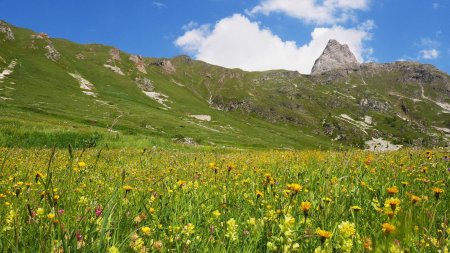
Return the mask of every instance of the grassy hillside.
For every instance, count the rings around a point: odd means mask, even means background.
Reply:
[[[79,45],[66,40],[49,38],[44,35],[2,23],[11,28],[15,40],[8,40],[6,34],[0,33],[0,72],[10,70],[0,81],[0,146],[65,146],[69,144],[80,147],[98,145],[147,147],[154,146],[171,147],[186,143],[208,146],[230,146],[264,148],[328,148],[334,146],[364,146],[364,142],[374,137],[381,137],[405,145],[443,146],[449,143],[444,129],[450,128],[450,117],[437,102],[445,106],[449,103],[449,76],[434,69],[427,72],[443,77],[429,82],[404,78],[415,70],[397,67],[392,70],[381,70],[375,73],[360,72],[347,74],[329,81],[329,76],[313,77],[281,70],[262,72],[247,72],[236,69],[227,69],[191,59],[184,56],[168,59],[141,58],[138,63],[127,54],[102,45]],[[364,130],[358,124],[367,116],[372,117],[372,123]],[[346,115],[358,123],[347,120],[341,116]]]

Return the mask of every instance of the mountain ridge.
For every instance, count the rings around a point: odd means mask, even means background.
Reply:
[[[22,135],[30,134],[26,126],[34,126],[36,135],[48,131],[65,132],[59,128],[63,125],[71,127],[70,135],[85,132],[88,137],[97,132],[104,141],[116,138],[121,139],[136,136],[153,139],[172,140],[209,145],[309,148],[314,147],[329,147],[338,144],[364,146],[364,142],[381,137],[398,144],[414,146],[447,145],[448,138],[445,131],[450,128],[448,116],[444,111],[449,102],[449,78],[447,74],[426,65],[409,63],[376,64],[363,62],[358,69],[334,69],[315,75],[303,75],[295,71],[277,70],[254,72],[219,67],[184,56],[169,58],[156,58],[142,57],[115,50],[111,54],[112,47],[95,44],[76,44],[64,39],[38,38],[37,33],[12,26],[16,38],[15,42],[1,40],[0,58],[0,69],[8,69],[7,65],[16,60],[17,65],[0,83],[0,104],[0,108],[6,112],[0,119],[4,125],[0,130],[0,144],[13,145],[13,139],[23,138],[10,132],[10,126],[18,125]],[[45,119],[42,129],[32,119]],[[372,118],[372,124],[362,125],[366,116]],[[49,52],[54,50],[61,54],[58,60]],[[44,136],[42,142],[48,145],[52,140]],[[70,97],[77,101],[71,101],[66,98]]]

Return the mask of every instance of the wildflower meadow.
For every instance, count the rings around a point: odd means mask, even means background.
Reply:
[[[450,199],[449,195],[450,163],[448,150],[403,150],[394,152],[374,153],[363,151],[255,151],[242,150],[212,151],[186,151],[119,149],[18,149],[0,148],[0,252],[323,252],[448,252],[450,245]]]

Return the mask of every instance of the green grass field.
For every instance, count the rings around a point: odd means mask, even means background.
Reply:
[[[111,147],[130,147],[141,148],[154,146],[163,147],[174,146],[174,139],[192,138],[200,146],[285,149],[326,149],[339,146],[364,148],[364,142],[374,136],[388,139],[394,143],[412,146],[434,147],[448,145],[448,137],[441,129],[450,128],[448,117],[436,103],[422,98],[419,82],[405,78],[410,74],[401,70],[388,72],[351,74],[344,78],[337,78],[331,82],[322,79],[283,70],[248,72],[237,69],[226,69],[182,56],[169,59],[142,58],[145,73],[139,71],[130,59],[130,54],[119,50],[119,60],[112,60],[111,47],[97,44],[80,45],[63,39],[32,38],[38,33],[25,29],[11,26],[15,41],[6,41],[0,33],[0,71],[8,69],[12,62],[16,63],[10,74],[0,79],[0,146],[15,147],[65,147],[70,144],[79,148],[95,145],[107,145]],[[436,77],[436,81],[424,84],[424,94],[432,99],[446,103],[450,102],[445,94],[448,75],[435,69],[428,69],[426,73]],[[144,93],[138,81],[146,79],[150,83],[148,89],[165,96],[164,106]],[[362,122],[366,116],[372,117],[373,123],[368,129],[362,129],[340,118],[343,113],[355,120]],[[84,94],[79,82],[73,75],[77,75],[90,82],[96,97]],[[46,57],[46,46],[51,46],[61,54],[55,61]],[[360,100],[368,98],[385,107],[380,108],[360,106]],[[194,119],[191,115],[208,115],[211,121]],[[105,64],[119,68],[124,75],[118,74],[107,68]],[[409,69],[420,68],[412,63],[404,63]],[[173,69],[168,71],[164,62],[169,62]],[[391,94],[404,94],[400,98]]]

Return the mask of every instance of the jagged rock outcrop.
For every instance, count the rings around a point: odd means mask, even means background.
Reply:
[[[362,98],[359,103],[360,107],[361,107],[367,110],[379,111],[381,112],[388,111],[390,108],[389,104],[387,102],[383,101],[383,102],[376,100],[372,98]]]
[[[45,39],[45,40],[49,39],[49,38],[48,34],[44,33],[41,32],[41,33],[31,35],[31,38],[34,39]]]
[[[9,41],[14,41],[15,39],[14,33],[12,31],[9,25],[6,23],[0,20],[0,33],[6,34],[5,35],[5,39]]]
[[[61,56],[61,55],[54,46],[52,41],[48,35],[49,34],[43,33],[39,33],[35,34],[31,34],[31,44],[30,48],[35,49],[37,49],[42,46],[47,51],[45,54],[46,58],[53,61],[58,61]],[[38,41],[43,41],[41,42]],[[42,45],[44,44],[45,46]]]
[[[60,53],[56,50],[52,44],[50,44],[45,47],[45,48],[47,51],[45,55],[49,60],[56,61],[60,58]]]
[[[145,78],[141,78],[137,77],[139,78],[135,78],[135,82],[138,87],[143,91],[146,92],[150,92],[154,90],[154,86],[152,81],[150,79],[143,77]]]
[[[120,53],[119,49],[115,48],[113,48],[110,50],[111,60],[116,61],[121,61]]]
[[[175,68],[170,60],[165,59],[160,61],[158,61],[151,64],[157,66],[162,67],[163,72],[167,73],[168,74],[174,74],[176,72],[176,68]]]
[[[331,39],[327,44],[322,54],[315,62],[312,69],[311,74],[316,75],[324,73],[333,70],[347,70],[356,69],[359,67],[359,63],[354,55],[346,44],[340,44],[337,40]]]
[[[128,59],[135,63],[135,65],[136,69],[142,73],[147,74],[146,67],[145,69],[145,64],[144,60],[142,56],[135,55],[131,55]]]

